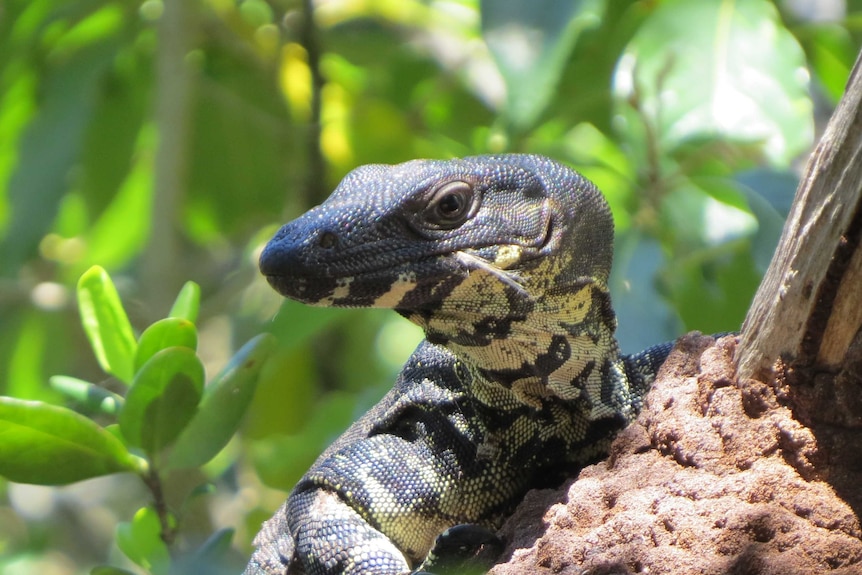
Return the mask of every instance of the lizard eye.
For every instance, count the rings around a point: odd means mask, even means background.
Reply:
[[[472,186],[465,181],[454,181],[446,184],[434,191],[423,213],[425,221],[435,227],[446,229],[454,228],[463,223],[471,212],[474,196]]]

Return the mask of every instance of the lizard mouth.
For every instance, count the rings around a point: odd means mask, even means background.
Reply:
[[[522,283],[522,278],[514,271],[501,269],[485,259],[466,251],[458,251],[448,257],[429,258],[403,266],[399,269],[371,270],[348,276],[333,277],[320,274],[313,276],[276,273],[266,274],[267,281],[282,296],[315,306],[397,308],[419,307],[440,299],[467,276],[472,273],[486,273],[522,297],[529,297],[529,293]]]
[[[521,283],[521,278],[517,273],[503,269],[479,257],[467,252],[459,251],[454,254],[457,260],[469,270],[483,271],[491,275],[507,286],[513,289],[521,295],[528,296],[528,293]]]
[[[393,246],[384,241],[361,245],[362,250],[339,246],[336,234],[319,232],[309,241],[301,241],[300,235],[281,232],[263,250],[259,263],[261,272],[273,288],[282,296],[311,305],[323,306],[399,308],[405,305],[420,306],[438,301],[455,285],[472,273],[488,274],[523,297],[526,293],[517,269],[536,256],[537,244],[547,241],[544,235],[534,242],[504,246],[494,243],[480,247],[446,249],[417,256],[414,246]],[[377,254],[373,259],[368,253]]]
[[[341,307],[374,307],[393,308],[409,293],[417,288],[421,291],[445,282],[449,278],[463,275],[454,264],[453,258],[436,256],[379,269],[366,269],[338,276],[327,274],[326,267],[321,266],[312,274],[306,273],[310,270],[287,267],[270,268],[266,260],[261,257],[261,270],[272,287],[282,296],[311,305]]]
[[[384,269],[366,269],[353,274],[336,276],[326,274],[324,268],[311,275],[305,270],[292,270],[288,269],[269,270],[265,260],[261,258],[261,269],[270,285],[282,296],[315,306],[400,308],[410,301],[411,306],[420,305],[439,299],[471,273],[486,273],[521,296],[529,295],[522,283],[522,279],[517,272],[500,268],[492,262],[470,251],[460,250],[450,254],[442,254],[405,263]]]

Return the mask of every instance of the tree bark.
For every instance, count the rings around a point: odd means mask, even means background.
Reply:
[[[862,77],[858,58],[845,93],[807,165],[775,254],[743,324],[737,356],[737,375],[741,378],[756,378],[767,381],[785,368],[810,369],[832,373],[841,372],[848,359],[855,366],[856,345],[851,345],[858,336],[862,320],[862,180]]]

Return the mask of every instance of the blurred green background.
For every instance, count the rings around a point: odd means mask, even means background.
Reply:
[[[547,155],[578,168],[604,191],[614,210],[618,244],[612,287],[623,349],[630,353],[693,329],[709,332],[738,329],[774,248],[806,157],[842,91],[862,40],[862,1],[522,0],[194,0],[1,0],[0,5],[0,395],[64,403],[46,384],[51,375],[63,373],[95,381],[104,380],[84,338],[74,300],[74,282],[93,263],[109,269],[138,330],[164,315],[186,279],[201,284],[200,349],[211,376],[246,339],[264,330],[278,335],[281,349],[266,371],[240,435],[204,470],[170,477],[168,498],[205,482],[213,487],[179,512],[186,545],[225,527],[235,528],[233,559],[239,572],[257,529],[323,448],[385,392],[420,336],[416,328],[386,310],[325,310],[282,302],[255,270],[260,247],[280,224],[322,200],[355,165],[500,152],[529,152]],[[115,526],[147,500],[135,477],[108,477],[57,489],[0,482],[0,574],[85,574],[94,564],[121,560],[113,540]]]

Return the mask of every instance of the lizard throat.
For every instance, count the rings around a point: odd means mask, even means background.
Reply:
[[[422,327],[429,341],[445,346],[458,356],[472,373],[476,382],[481,382],[482,395],[505,393],[520,405],[527,405],[540,410],[548,399],[554,398],[583,403],[590,420],[628,411],[631,401],[627,390],[621,390],[621,396],[609,396],[608,378],[615,378],[623,368],[614,334],[616,323],[606,286],[584,277],[573,285],[548,290],[538,297],[520,298],[519,293],[489,274],[472,273],[436,310],[404,314],[407,318]],[[458,297],[460,289],[469,290],[473,297],[463,300]],[[498,398],[488,402],[499,404]]]

